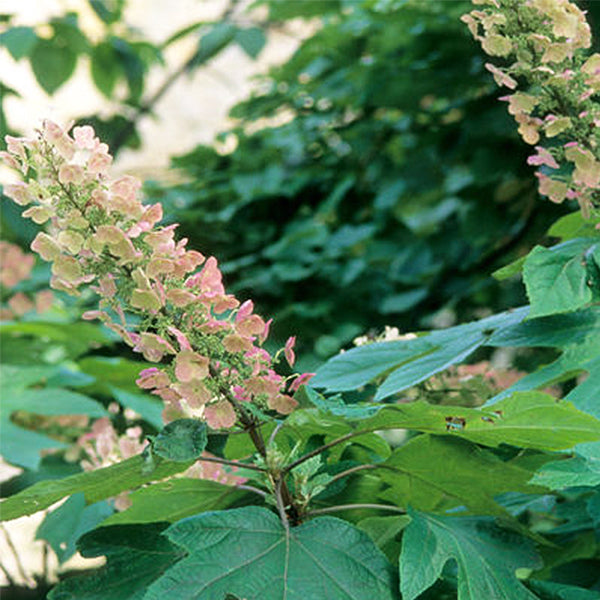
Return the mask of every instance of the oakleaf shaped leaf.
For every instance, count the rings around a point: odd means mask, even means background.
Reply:
[[[517,392],[488,408],[477,409],[464,407],[431,405],[423,401],[397,404],[383,408],[374,416],[361,422],[361,428],[376,430],[402,428],[459,437],[491,447],[508,444],[524,448],[552,451],[568,449],[579,443],[600,441],[600,420],[575,408],[571,402],[556,399],[551,395],[540,392]]]
[[[207,513],[177,522],[165,532],[169,540],[186,551],[188,555],[172,567],[147,590],[144,600],[163,600],[168,597],[183,600],[211,600],[224,598],[228,593],[247,600],[306,600],[310,598],[345,600],[389,600],[398,598],[397,587],[390,564],[368,535],[344,521],[329,517],[318,518],[286,531],[277,516],[268,510],[260,507],[247,507],[238,509]]]
[[[550,248],[536,246],[525,261],[523,271],[524,281],[531,304],[530,318],[575,310],[584,306],[593,300],[593,293],[588,284],[588,277],[586,265],[583,259],[585,252],[598,241],[594,238],[577,238]]]
[[[543,492],[545,489],[528,484],[537,465],[521,465],[519,460],[503,461],[489,451],[477,447],[463,440],[421,434],[395,450],[389,458],[381,464],[380,479],[390,486],[380,497],[399,506],[410,506],[419,510],[438,513],[461,506],[476,514],[508,517],[508,512],[493,499],[502,493],[518,491],[528,493]],[[546,462],[548,458],[541,456],[539,462]]]
[[[124,511],[116,513],[103,522],[103,526],[108,525],[129,523],[174,522],[186,517],[202,512],[227,508],[233,505],[239,505],[248,498],[248,493],[234,486],[230,486],[206,479],[175,478],[168,481],[155,484],[138,490],[129,495],[131,506]]]
[[[107,564],[98,570],[82,577],[73,577],[64,581],[51,591],[47,600],[142,600],[145,591],[151,583],[161,576],[166,569],[183,556],[183,552],[168,540],[162,533],[165,528],[165,524],[152,523],[147,525],[133,525],[102,527],[89,532],[79,539],[77,546],[83,556],[87,558],[107,555]]]
[[[536,596],[527,590],[514,575],[517,568],[536,568],[541,564],[531,542],[514,533],[496,526],[491,519],[485,518],[436,516],[409,510],[412,521],[404,530],[400,564],[400,586],[403,600],[413,600],[430,587],[440,576],[447,561],[454,558],[458,568],[458,600],[500,599],[505,600],[536,600]]]
[[[150,472],[145,470],[142,456],[138,455],[113,465],[92,471],[79,473],[57,480],[49,480],[41,481],[2,501],[0,505],[0,514],[1,520],[7,521],[26,515],[33,514],[47,507],[65,497],[78,492],[84,492],[86,502],[90,504],[116,495],[125,490],[130,490],[149,482],[163,479],[169,476],[187,469],[194,461],[182,462],[168,461],[158,458],[156,468]]]

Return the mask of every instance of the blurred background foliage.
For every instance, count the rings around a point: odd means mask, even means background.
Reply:
[[[124,147],[138,145],[137,126],[177,78],[203,66],[231,44],[238,44],[249,56],[258,57],[271,29],[300,18],[310,23],[313,32],[300,45],[291,59],[259,79],[252,95],[232,108],[235,125],[219,135],[213,145],[200,145],[185,155],[172,157],[177,181],[146,181],[148,199],[164,203],[167,222],[180,222],[180,234],[190,238],[190,246],[219,257],[230,291],[255,301],[261,313],[275,317],[275,341],[298,334],[301,368],[310,369],[362,334],[381,330],[386,323],[407,331],[447,325],[526,302],[520,281],[494,282],[489,273],[529,250],[564,209],[539,198],[526,159],[530,151],[519,138],[479,50],[458,18],[471,6],[467,1],[369,0],[263,0],[251,4],[229,3],[218,21],[191,23],[160,45],[150,43],[122,21],[125,0],[88,1],[104,25],[103,34],[94,42],[80,31],[75,12],[50,21],[42,38],[35,27],[11,26],[10,15],[3,15],[5,26],[0,42],[16,60],[28,60],[40,86],[50,95],[72,76],[79,55],[90,57],[90,76],[99,90],[119,106],[113,115],[89,115],[82,105],[79,123],[92,123],[117,154]],[[161,64],[164,48],[186,35],[198,38],[193,54],[150,96],[145,85],[150,67]],[[4,237],[26,244],[31,235],[8,206],[3,212]],[[589,3],[591,23],[598,23],[600,3]],[[6,81],[1,85],[2,97],[15,92]],[[13,133],[2,110],[0,126]]]

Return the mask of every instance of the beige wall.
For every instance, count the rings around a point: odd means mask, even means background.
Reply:
[[[285,32],[270,32],[268,43],[258,61],[253,61],[235,44],[228,48],[206,66],[193,74],[182,76],[154,108],[158,117],[146,116],[140,121],[139,128],[143,141],[142,151],[123,151],[117,166],[121,170],[151,173],[167,165],[169,156],[187,151],[200,142],[210,142],[215,134],[227,126],[227,113],[233,104],[247,95],[252,85],[250,77],[264,71],[271,65],[282,62],[291,54],[307,29],[298,22],[287,27]],[[99,112],[108,115],[114,107],[96,90],[90,78],[88,60],[80,58],[75,76],[52,97],[45,94],[38,86],[26,60],[15,63],[5,50],[0,49],[0,77],[18,91],[23,98],[7,98],[6,105],[9,122],[23,131],[30,131],[44,118],[48,117],[63,123],[76,116]],[[183,26],[196,21],[218,19],[227,3],[222,0],[128,0],[126,23],[140,29],[144,36],[156,42],[161,42]],[[92,38],[101,32],[101,25],[85,0],[0,0],[0,11],[16,14],[15,24],[31,25],[43,23],[54,15],[63,14],[68,9],[75,9],[81,13],[80,25]],[[166,51],[167,68],[157,67],[150,74],[146,94],[151,95],[163,82],[168,72],[184,62],[192,51],[196,40],[190,39],[176,43]]]

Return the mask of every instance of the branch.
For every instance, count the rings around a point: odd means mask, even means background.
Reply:
[[[307,517],[341,511],[357,509],[366,509],[385,510],[402,514],[406,514],[406,510],[391,505],[387,505],[366,503],[360,503],[356,504],[350,504],[333,506],[320,509],[317,509],[304,513],[304,516]]]
[[[233,466],[239,468],[241,468],[264,472],[266,471],[266,469],[252,464],[242,463],[235,461],[224,459],[217,457],[206,457],[202,456],[197,459],[198,461],[218,463],[221,464]]]
[[[323,445],[308,453],[286,466],[282,471],[285,474],[289,472],[302,463],[332,447],[333,447],[350,439],[370,432],[370,430],[360,430],[362,431],[352,432]]]

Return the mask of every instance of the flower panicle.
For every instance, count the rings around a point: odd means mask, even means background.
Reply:
[[[52,263],[51,287],[77,296],[82,286],[90,286],[99,296],[98,309],[84,313],[83,319],[98,319],[118,334],[132,349],[157,366],[141,372],[137,383],[141,388],[159,396],[165,403],[163,415],[166,422],[183,417],[203,418],[211,428],[233,428],[251,407],[288,414],[298,405],[292,396],[299,384],[308,381],[309,374],[284,378],[274,368],[278,355],[272,357],[262,346],[268,335],[270,323],[255,313],[252,301],[240,302],[225,290],[217,259],[186,248],[188,240],[175,237],[177,225],[159,226],[163,216],[161,204],[145,205],[140,198],[141,181],[128,175],[111,180],[109,173],[112,160],[106,145],[99,140],[90,126],[74,127],[71,133],[50,121],[45,121],[34,139],[7,137],[7,151],[1,155],[5,163],[19,171],[23,180],[5,187],[5,194],[19,205],[26,207],[23,215],[46,227],[46,231],[38,233],[31,246],[43,259]],[[294,360],[294,338],[290,338],[283,351],[290,365]],[[140,324],[134,329],[130,324],[133,315]]]
[[[512,92],[500,99],[508,102],[509,113],[514,116],[521,136],[526,143],[535,147],[535,153],[529,157],[528,163],[538,167],[539,193],[557,204],[569,199],[576,199],[585,218],[600,206],[600,101],[600,54],[587,52],[591,46],[591,31],[584,12],[570,0],[472,0],[476,9],[462,16],[462,20],[487,54],[506,63],[501,66],[490,63],[485,65],[499,86],[508,88]]]

